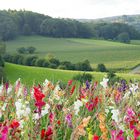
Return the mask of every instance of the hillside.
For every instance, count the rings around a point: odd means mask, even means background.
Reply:
[[[39,83],[43,82],[46,78],[52,81],[53,82],[62,81],[66,83],[68,80],[72,79],[72,77],[76,74],[82,73],[79,71],[71,71],[65,70],[51,69],[45,68],[33,67],[17,65],[8,63],[6,63],[5,70],[7,77],[10,81],[10,82],[14,83],[18,78],[21,78],[23,83],[25,83],[31,86],[34,83]],[[136,79],[140,80],[140,75],[128,74],[120,74],[119,72],[118,76],[122,77],[128,80],[133,79],[131,80],[136,80]],[[107,73],[94,72],[90,72],[93,76],[95,80],[99,81],[103,80],[102,79],[106,74]]]
[[[78,21],[85,22],[92,22],[97,23],[102,22],[115,23],[113,22],[118,23],[123,23],[133,26],[138,30],[140,31],[140,15],[139,14],[137,15],[125,15],[119,16],[109,17],[97,19],[85,19],[87,20],[83,19],[81,19]]]
[[[51,54],[62,61],[70,61],[74,63],[82,61],[86,59],[88,59],[95,69],[98,63],[104,63],[107,67],[108,68],[119,68],[124,69],[122,68],[130,69],[140,63],[140,54],[139,56],[140,48],[140,44],[134,44],[139,42],[137,41],[132,41],[132,44],[127,44],[109,41],[90,39],[85,39],[57,38],[50,38],[39,36],[31,36],[27,37],[23,36],[14,40],[6,42],[7,50],[8,53],[12,53],[12,54],[16,53],[17,48],[24,47],[34,46],[37,50],[35,54],[36,55],[40,57],[47,58],[48,54]]]

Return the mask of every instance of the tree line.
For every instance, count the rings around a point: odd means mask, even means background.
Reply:
[[[0,13],[0,38],[3,40],[8,40],[13,39],[20,35],[39,35],[51,37],[65,37],[86,38],[93,38],[91,37],[105,39],[117,40],[123,42],[129,42],[126,40],[135,39],[140,39],[140,33],[133,27],[126,24],[120,23],[97,23],[89,22],[85,23],[75,20],[71,19],[53,18],[49,16],[29,11],[22,10],[18,11],[14,10],[10,10],[6,11],[7,10],[1,10]]]
[[[5,79],[4,66],[4,61],[3,56],[6,50],[5,44],[2,42],[0,42],[0,84],[2,80],[3,81],[7,80]]]

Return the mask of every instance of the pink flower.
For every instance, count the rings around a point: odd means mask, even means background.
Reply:
[[[111,140],[125,140],[125,137],[123,135],[123,131],[121,130],[119,130],[119,132],[115,130],[112,130],[111,133]]]
[[[8,127],[6,126],[4,126],[1,132],[0,140],[7,140],[8,134]]]

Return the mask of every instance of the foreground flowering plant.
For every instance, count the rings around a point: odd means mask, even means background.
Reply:
[[[9,83],[0,85],[0,140],[26,139],[43,140],[108,140],[140,140],[140,90],[139,83],[132,83],[126,84],[125,80],[112,86],[108,86],[109,79],[104,78],[99,84],[98,82],[92,83],[86,82],[85,84],[76,86],[76,84],[74,81],[70,80],[64,89],[60,88],[59,84],[54,85],[53,83],[47,80],[41,85],[34,86],[29,89],[25,88],[27,87],[21,83],[20,78],[16,82],[14,86]]]

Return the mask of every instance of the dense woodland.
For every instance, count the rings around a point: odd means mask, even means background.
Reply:
[[[140,37],[140,33],[133,27],[129,25],[122,23],[98,23],[88,22],[84,23],[76,20],[70,19],[66,19],[54,18],[41,14],[28,11],[20,10],[22,11],[10,10],[7,11],[5,10],[1,11],[0,12],[0,38],[5,41],[13,39],[20,35],[41,35],[51,37],[65,37],[86,38],[95,38],[106,39],[117,40],[119,41],[128,43],[130,39],[139,39]]]

